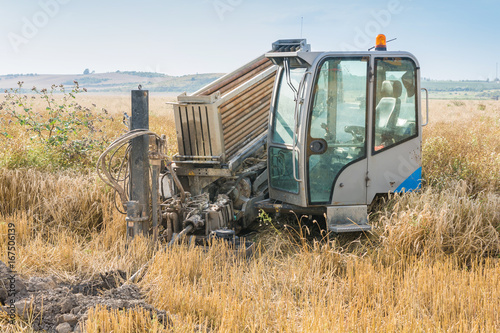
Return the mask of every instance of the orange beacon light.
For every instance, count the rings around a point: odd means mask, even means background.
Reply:
[[[383,34],[379,34],[376,38],[376,44],[375,51],[385,51],[387,50],[386,45],[386,36]]]

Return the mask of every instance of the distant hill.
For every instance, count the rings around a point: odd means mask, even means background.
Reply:
[[[24,81],[23,88],[27,93],[34,86],[39,89],[48,88],[55,83],[57,85],[62,84],[69,87],[73,85],[73,81],[77,81],[81,87],[85,87],[90,93],[126,93],[133,89],[137,89],[139,84],[145,89],[154,92],[177,93],[187,92],[191,93],[222,76],[223,74],[218,73],[186,75],[182,76],[170,76],[165,74],[149,72],[121,71],[110,73],[80,74],[72,75],[66,74],[62,75],[44,74],[40,75],[36,74],[13,74],[0,76],[0,91],[11,88],[17,88],[19,81]]]
[[[498,100],[500,97],[500,81],[472,81],[468,80],[456,81],[434,80],[422,80],[421,86],[428,89],[430,98],[441,99],[493,99]]]
[[[192,93],[222,76],[222,73],[197,74],[178,76],[170,76],[165,74],[152,72],[119,71],[107,73],[64,75],[13,74],[0,76],[0,93],[9,88],[17,88],[17,81],[24,81],[23,90],[27,92],[34,86],[39,89],[61,84],[71,87],[74,80],[78,81],[81,87],[85,87],[90,93],[121,94],[137,88],[139,84],[146,90],[163,93],[178,94],[183,92]],[[433,99],[500,99],[500,81],[451,81],[422,79],[421,86],[429,90],[429,97]]]

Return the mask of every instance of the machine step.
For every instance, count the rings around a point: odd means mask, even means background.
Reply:
[[[370,231],[373,228],[368,223],[367,205],[350,205],[348,206],[327,206],[326,210],[327,220],[327,226],[328,230],[337,233],[360,232]]]
[[[335,233],[343,233],[360,232],[372,231],[372,226],[367,224],[362,224],[348,223],[350,224],[345,224],[329,225],[329,230]]]

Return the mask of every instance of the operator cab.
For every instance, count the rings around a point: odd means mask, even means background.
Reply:
[[[282,207],[306,214],[326,213],[328,229],[337,232],[363,231],[372,229],[367,223],[367,207],[378,193],[408,191],[420,188],[421,180],[421,152],[420,71],[416,58],[408,52],[394,52],[382,51],[385,47],[385,36],[382,45],[377,45],[376,51],[358,52],[311,52],[306,40],[280,40],[273,44],[273,51],[266,54],[279,68],[272,98],[268,140],[268,161],[270,205],[275,209]]]

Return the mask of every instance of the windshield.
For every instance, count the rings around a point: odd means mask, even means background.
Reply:
[[[294,92],[287,83],[284,71],[282,71],[277,95],[276,104],[274,111],[272,141],[276,143],[285,144],[292,144],[293,142],[294,118],[295,106],[295,96]],[[306,69],[304,68],[290,68],[290,79],[293,86],[297,89]]]

